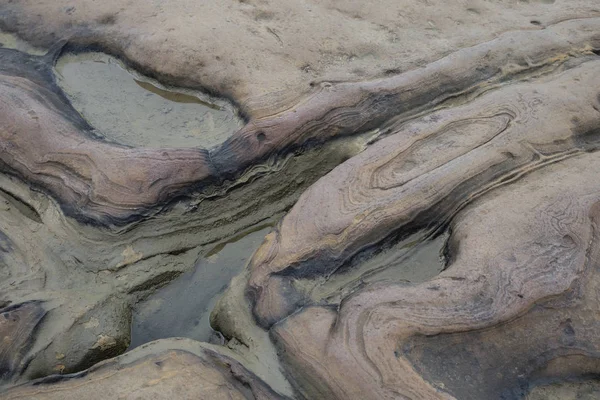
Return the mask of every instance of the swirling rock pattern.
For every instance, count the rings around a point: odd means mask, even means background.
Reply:
[[[497,25],[482,37],[494,40],[469,47],[429,51],[427,66],[406,71],[390,69],[379,79],[312,83],[281,108],[273,101],[263,110],[255,88],[197,72],[198,52],[177,51],[170,63],[163,47],[155,53],[139,50],[166,35],[126,35],[116,15],[97,15],[101,6],[89,3],[81,16],[72,8],[58,10],[53,2],[0,2],[0,25],[54,48],[42,57],[0,47],[0,303],[0,384],[7,398],[129,397],[283,398],[291,393],[279,365],[301,398],[517,398],[547,391],[546,382],[598,373],[597,227],[600,193],[597,176],[600,140],[600,11],[577,0],[572,14],[547,12],[548,23],[527,19],[528,30],[501,33]],[[134,148],[100,140],[55,83],[52,67],[62,52],[102,50],[166,84],[182,84],[233,100],[248,123],[216,148]],[[236,278],[211,319],[235,351],[186,341],[161,341],[119,356],[129,347],[131,306],[186,270],[222,240],[257,223],[276,220],[310,186],[254,256],[246,272]],[[364,260],[413,238],[447,238],[444,271],[423,283],[398,280],[385,262],[370,270]],[[39,7],[50,12],[34,33],[26,29]],[[67,41],[55,40],[62,29],[68,30]],[[283,46],[277,29],[265,28]],[[172,2],[177,13],[183,3]]]
[[[374,129],[392,118],[406,117],[435,106],[458,96],[476,93],[515,75],[539,74],[557,67],[574,56],[585,54],[600,47],[597,31],[600,22],[596,19],[562,22],[543,31],[506,34],[491,42],[459,51],[424,68],[389,78],[361,83],[327,84],[307,99],[283,113],[253,120],[218,147],[209,151],[201,149],[142,149],[122,147],[93,140],[91,130],[72,108],[54,83],[50,72],[52,55],[43,58],[23,55],[11,50],[3,50],[1,114],[5,116],[0,127],[2,142],[1,162],[10,170],[56,197],[68,215],[103,225],[122,224],[141,218],[147,210],[195,188],[238,178],[243,171],[272,157],[282,155],[300,147],[325,141],[333,137],[356,134]]]
[[[599,344],[594,320],[584,316],[598,312],[595,279],[598,247],[595,228],[598,216],[597,153],[600,123],[600,62],[592,59],[542,82],[509,86],[485,95],[464,106],[437,112],[407,125],[329,173],[308,190],[256,253],[250,267],[249,289],[254,301],[254,313],[261,326],[269,328],[298,389],[308,398],[489,398],[516,389],[552,359],[573,355],[596,358]],[[384,281],[361,287],[338,303],[313,307],[305,285],[296,285],[297,280],[314,280],[313,286],[320,284],[355,255],[391,236],[450,223],[447,270],[424,284],[410,285]],[[506,373],[493,367],[510,363],[512,369]],[[565,369],[564,374],[577,373],[577,366]],[[456,333],[485,329],[483,333]]]
[[[202,191],[195,191],[194,183],[202,174],[203,159],[209,154],[203,149],[135,149],[100,141],[94,136],[93,129],[71,106],[54,81],[51,69],[56,52],[43,57],[28,55],[11,49],[0,49],[2,55],[1,74],[0,164],[3,173],[0,177],[0,298],[4,304],[43,301],[47,314],[42,325],[22,340],[33,343],[23,348],[15,346],[5,349],[7,360],[28,360],[14,373],[2,374],[1,385],[56,373],[72,373],[86,368],[98,361],[118,355],[128,348],[130,334],[131,306],[193,266],[197,258],[225,239],[260,222],[264,223],[276,218],[295,201],[300,192],[322,173],[364,148],[364,139],[340,140],[298,156],[293,155],[258,163],[238,180]],[[255,174],[277,171],[277,178],[255,181]],[[176,186],[189,195],[180,198]]]
[[[48,196],[14,177],[0,174],[0,301],[15,304],[30,301],[42,301],[48,313],[42,325],[32,334],[34,343],[26,352],[27,361],[15,376],[3,380],[2,384],[26,380],[58,372],[70,373],[82,370],[101,360],[117,355],[127,349],[130,333],[131,307],[158,288],[194,266],[197,259],[206,254],[221,241],[258,223],[271,223],[281,216],[282,210],[291,206],[301,190],[315,180],[319,170],[329,170],[332,166],[360,150],[361,146],[353,141],[337,142],[305,155],[286,159],[280,164],[262,165],[257,168],[276,170],[277,179],[255,181],[227,191],[226,195],[215,193],[214,198],[198,196],[161,209],[144,222],[137,221],[120,228],[109,229],[81,223],[64,215],[60,206]],[[17,347],[9,347],[7,351],[15,351],[16,356]]]
[[[16,51],[3,49],[5,65],[14,60],[16,64],[5,69],[2,81],[0,111],[3,116],[1,131],[2,137],[2,163],[27,180],[38,185],[56,195],[68,214],[92,214],[99,223],[105,219],[119,221],[135,214],[137,209],[148,207],[165,200],[165,194],[211,175],[206,153],[198,150],[144,149],[130,149],[93,140],[91,129],[83,130],[85,125],[54,85],[49,64],[45,64],[31,56],[11,57]],[[35,78],[40,68],[46,81]]]
[[[597,62],[591,61],[562,74],[553,82],[510,86],[481,97],[467,105],[438,112],[406,125],[401,129],[335,169],[305,192],[274,233],[270,235],[254,257],[250,285],[257,298],[255,312],[262,325],[267,327],[293,312],[296,306],[289,302],[294,299],[301,303],[304,296],[291,288],[293,279],[327,276],[360,252],[398,231],[406,235],[416,230],[447,222],[452,216],[472,200],[488,191],[514,180],[531,171],[581,152],[597,149],[598,91]],[[315,218],[315,205],[319,205],[320,215]],[[286,300],[270,302],[272,298]]]
[[[552,378],[569,376],[597,371],[599,343],[595,316],[598,312],[597,283],[598,253],[597,225],[599,192],[587,184],[595,179],[591,167],[599,162],[597,154],[583,154],[532,173],[506,191],[493,192],[462,211],[452,224],[454,260],[447,270],[431,281],[414,286],[383,282],[361,289],[341,303],[338,310],[312,306],[284,320],[273,329],[273,337],[285,350],[285,357],[297,379],[297,384],[310,396],[389,398],[400,396],[415,398],[520,398],[530,379],[545,377],[545,369]],[[556,179],[582,175],[589,179],[570,185],[567,193]],[[502,207],[508,200],[510,208]]]

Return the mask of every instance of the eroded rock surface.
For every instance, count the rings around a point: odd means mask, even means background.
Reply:
[[[5,117],[2,130],[3,146],[2,161],[8,169],[48,192],[58,199],[68,215],[100,224],[123,224],[146,214],[149,209],[190,191],[237,178],[246,170],[274,157],[279,158],[293,150],[311,143],[323,142],[334,137],[360,134],[378,128],[391,119],[402,119],[461,96],[464,100],[513,77],[541,74],[557,68],[573,57],[588,54],[600,47],[598,35],[599,19],[592,19],[563,22],[542,31],[506,34],[494,41],[460,51],[424,68],[389,78],[365,82],[322,85],[317,93],[289,110],[276,115],[253,120],[218,147],[211,150],[166,148],[161,149],[129,148],[96,141],[92,129],[73,109],[55,84],[50,71],[52,55],[45,57],[32,56],[4,49],[2,113]]]
[[[456,213],[474,199],[495,188],[514,181],[532,171],[582,152],[595,151],[599,145],[596,139],[600,105],[598,73],[599,62],[592,60],[539,83],[511,85],[482,96],[467,105],[441,111],[404,125],[401,129],[335,169],[307,190],[254,257],[250,285],[256,296],[255,314],[265,328],[284,318],[298,307],[293,304],[294,298],[301,305],[304,294],[293,289],[293,282],[299,278],[316,278],[329,276],[358,253],[385,239],[395,232],[406,235],[423,228],[433,229],[448,222]]]
[[[35,331],[46,312],[41,303],[36,301],[4,307],[0,311],[0,338],[2,339],[0,343],[0,378],[4,380],[9,379],[14,375],[21,373],[24,367],[24,358],[28,351],[34,340]]]
[[[597,226],[600,209],[600,57],[600,11],[594,1],[470,2],[456,6],[433,2],[384,2],[375,7],[350,2],[278,4],[249,1],[193,4],[178,0],[168,4],[96,2],[0,2],[0,26],[50,50],[45,54],[19,40],[0,46],[0,336],[0,384],[3,398],[143,397],[409,399],[508,399],[594,394],[594,384],[586,381],[600,372]],[[160,89],[181,86],[234,108],[245,124],[182,147],[164,138],[150,144],[145,136],[131,142],[110,141],[58,85],[54,67],[61,56],[100,50]],[[233,238],[281,219],[240,275],[234,278],[211,316],[211,326],[224,336],[220,347],[187,340],[161,340],[123,354],[130,345],[131,308],[205,258]],[[294,18],[316,11],[310,23]],[[113,137],[129,137],[126,130]]]
[[[197,342],[186,340],[162,340],[148,344],[145,348],[133,351],[123,356],[99,364],[90,369],[77,374],[41,379],[10,390],[2,396],[7,399],[79,399],[83,398],[96,399],[116,398],[131,399],[146,398],[159,399],[188,398],[223,399],[255,399],[259,400],[276,399],[285,400],[285,397],[279,396],[236,360],[208,346],[204,347]]]
[[[225,93],[262,115],[280,111],[296,100],[298,94],[310,89],[309,82],[357,81],[379,75],[393,74],[419,68],[457,50],[490,40],[506,31],[535,30],[569,19],[600,16],[600,8],[595,0],[551,0],[505,1],[470,0],[450,4],[444,1],[384,0],[374,5],[356,1],[285,1],[228,0],[212,3],[177,0],[166,3],[135,0],[124,5],[118,0],[99,2],[75,2],[67,0],[37,0],[15,1],[3,0],[0,4],[1,25],[36,43],[50,45],[61,39],[72,39],[81,42],[99,44],[158,75],[177,81],[182,86],[200,85],[215,93]]]
[[[596,226],[600,194],[597,182],[600,111],[599,61],[588,61],[541,83],[510,86],[483,96],[468,105],[432,115],[408,125],[337,168],[307,191],[254,257],[249,285],[256,298],[254,313],[265,328],[279,321],[270,331],[297,386],[307,398],[450,398],[495,398],[506,393],[526,391],[528,379],[549,362],[571,354],[596,359],[600,343],[596,334],[598,250]],[[296,285],[297,279],[311,279],[320,284],[359,251],[395,234],[449,222],[451,233],[447,269],[435,278],[416,286],[383,281],[362,287],[330,307],[307,307],[306,285]],[[577,365],[565,366],[562,375],[577,374]]]

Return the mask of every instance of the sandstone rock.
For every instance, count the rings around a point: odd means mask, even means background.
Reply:
[[[413,398],[520,398],[534,379],[574,377],[598,372],[598,342],[596,333],[598,246],[597,242],[598,192],[587,184],[594,180],[591,166],[598,162],[596,154],[581,154],[532,173],[506,190],[491,192],[463,210],[452,223],[454,260],[440,276],[426,283],[414,286],[383,282],[366,287],[345,299],[337,310],[320,307],[307,308],[276,325],[273,330],[274,339],[286,350],[283,354],[305,396],[381,398],[403,395]],[[582,181],[567,178],[567,176],[588,177]],[[570,181],[568,192],[559,182]],[[509,201],[512,207],[501,206]]]
[[[458,96],[476,95],[515,75],[541,74],[558,67],[571,58],[600,48],[597,19],[564,22],[540,32],[523,32],[505,35],[491,42],[462,50],[424,68],[389,78],[361,83],[323,85],[318,92],[305,101],[278,115],[252,120],[219,147],[209,151],[201,149],[158,149],[128,148],[99,142],[94,139],[90,128],[73,109],[53,82],[50,70],[53,57],[26,56],[11,50],[4,50],[2,114],[6,116],[0,131],[3,141],[2,161],[5,167],[56,197],[67,214],[91,222],[105,224],[122,224],[139,219],[147,210],[195,188],[238,178],[247,169],[309,143],[322,142],[332,137],[356,134],[374,129],[393,118],[403,118],[444,103]]]
[[[31,301],[43,301],[47,315],[42,325],[25,340],[33,344],[23,349],[15,346],[7,349],[9,359],[28,359],[17,374],[3,375],[3,384],[59,372],[70,373],[89,367],[96,362],[122,353],[129,345],[131,305],[192,267],[196,260],[220,241],[258,223],[277,218],[296,199],[300,192],[322,173],[364,148],[365,138],[342,139],[299,156],[291,155],[259,163],[236,180],[200,190],[187,179],[202,173],[196,164],[207,152],[201,149],[154,149],[130,148],[98,140],[92,128],[71,106],[54,81],[51,67],[56,54],[33,56],[9,49],[0,49],[2,60],[1,120],[0,124],[2,172],[0,176],[0,232],[2,239],[0,295],[2,301],[15,304]],[[257,173],[277,172],[277,178],[255,181]],[[173,191],[172,181],[181,188]]]
[[[307,190],[253,258],[249,283],[252,292],[256,294],[255,314],[264,327],[268,327],[293,312],[306,296],[302,289],[293,290],[297,279],[313,279],[317,285],[320,277],[328,277],[362,251],[367,250],[393,234],[404,236],[422,229],[434,230],[448,222],[469,202],[495,188],[516,180],[528,172],[580,152],[593,151],[598,147],[596,136],[599,102],[598,62],[593,60],[539,83],[511,85],[482,96],[467,105],[440,111],[404,125],[396,132],[338,167]]]
[[[286,399],[273,391],[234,359],[222,354],[208,346],[203,347],[197,341],[175,339],[152,342],[142,349],[137,349],[123,356],[104,362],[77,374],[47,377],[14,388],[3,394],[4,399],[100,399],[113,398],[134,399],[141,398],[164,399],[183,398],[230,399]]]
[[[564,382],[598,373],[597,229],[599,190],[597,179],[600,118],[600,11],[595,1],[470,2],[459,5],[386,0],[375,6],[346,2],[297,3],[285,0],[276,5],[253,1],[147,3],[38,1],[0,1],[0,26],[50,50],[46,55],[15,40],[15,46],[32,54],[0,46],[0,303],[0,384],[5,398],[153,397],[279,398],[292,393],[280,365],[300,398],[519,398],[586,390]],[[235,105],[246,125],[213,148],[126,146],[103,140],[57,85],[53,67],[61,54],[101,50],[166,87],[185,86]],[[132,306],[185,271],[221,242],[258,224],[277,221],[308,187],[217,305],[211,320],[228,341],[219,348],[186,340],[165,340],[128,352]],[[434,254],[411,265],[424,270],[409,276],[400,269],[421,253]]]
[[[383,0],[374,5],[355,1],[314,1],[299,3],[292,0],[273,2],[227,0],[212,3],[177,0],[164,3],[135,0],[125,4],[118,0],[83,2],[67,0],[27,0],[18,2],[5,0],[0,3],[1,28],[10,30],[35,43],[50,45],[61,39],[72,39],[102,46],[141,67],[186,87],[195,85],[206,88],[211,92],[225,94],[247,107],[250,113],[271,114],[288,108],[298,95],[310,89],[309,82],[355,81],[419,68],[457,50],[491,40],[505,31],[536,31],[564,20],[600,16],[600,10],[595,0],[531,0],[524,2],[473,0],[458,3],[412,0]]]
[[[527,391],[530,380],[543,378],[548,363],[556,363],[555,374],[562,378],[579,374],[579,364],[559,361],[576,355],[598,366],[598,339],[595,316],[598,312],[597,283],[598,252],[597,229],[599,195],[596,173],[600,159],[596,153],[600,119],[599,62],[592,60],[538,83],[513,85],[483,96],[464,107],[441,111],[407,126],[335,169],[306,192],[254,257],[249,283],[256,296],[255,313],[265,328],[275,324],[271,332],[294,383],[306,398],[485,398],[517,398]],[[310,298],[294,284],[297,279],[310,279],[319,284],[354,255],[391,235],[448,223],[451,234],[447,251],[447,269],[435,278],[416,286],[386,280],[358,287],[338,304],[310,306]],[[336,207],[324,207],[323,197]]]

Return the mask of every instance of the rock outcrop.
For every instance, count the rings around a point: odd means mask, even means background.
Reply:
[[[238,179],[247,169],[273,158],[281,158],[288,152],[339,136],[355,135],[378,128],[392,119],[403,119],[447,103],[463,101],[514,77],[543,74],[579,55],[587,54],[600,47],[598,35],[598,18],[561,23],[542,31],[506,34],[491,42],[462,50],[424,68],[385,79],[357,83],[323,84],[317,92],[289,110],[275,115],[252,120],[216,149],[158,149],[128,148],[94,140],[92,130],[70,105],[55,84],[51,74],[52,56],[43,57],[26,55],[10,50],[4,50],[2,102],[3,125],[1,130],[3,143],[1,161],[7,169],[46,191],[60,202],[66,214],[94,223],[119,225],[139,219],[149,210],[191,190]]]
[[[147,3],[39,1],[0,1],[0,26],[48,49],[45,55],[0,47],[0,397],[8,399],[106,397],[308,399],[512,399],[594,392],[597,385],[586,380],[600,373],[599,224],[600,216],[600,10],[594,1],[499,3],[475,0],[460,7],[409,0],[365,7],[349,2],[301,3],[286,0],[277,6],[250,0],[214,3],[175,1],[168,6]],[[55,65],[60,56],[88,51],[102,51],[166,88],[189,87],[234,107],[245,125],[204,147],[127,146],[105,139],[57,84]],[[182,339],[159,340],[129,351],[132,307],[186,271],[232,237],[277,222],[242,274],[233,279],[210,317],[219,346]],[[328,36],[306,27],[344,19]],[[305,7],[321,11],[309,24],[294,19]],[[393,20],[413,19],[414,37]],[[381,42],[371,48],[360,41],[365,36]],[[239,24],[230,30],[224,16]],[[222,42],[206,44],[211,34]],[[302,29],[308,44],[296,38]]]
[[[103,362],[85,371],[75,374],[43,378],[21,386],[16,387],[3,394],[4,399],[72,399],[141,398],[164,399],[182,398],[231,399],[284,400],[285,397],[278,395],[234,359],[208,346],[202,346],[197,342],[182,339],[155,341],[141,348],[111,360]]]
[[[557,365],[554,377],[578,376],[578,364],[561,361],[576,356],[596,363],[598,341],[592,315],[598,312],[595,290],[598,245],[595,232],[599,195],[595,177],[600,123],[600,64],[595,57],[583,58],[533,82],[514,83],[480,96],[467,104],[442,110],[404,124],[360,154],[343,163],[307,190],[255,255],[249,267],[248,288],[255,319],[272,336],[295,386],[307,398],[448,398],[493,398],[506,394],[519,397],[527,392],[531,380],[542,379],[549,362]],[[382,271],[361,270],[361,261],[390,243],[424,230],[433,236],[445,228],[452,232],[445,249],[446,269],[439,276],[420,284],[397,283],[388,278],[367,284],[365,277]],[[212,318],[219,327],[233,337],[244,337],[222,311],[232,307],[231,301]],[[314,295],[329,284],[328,296]],[[508,372],[497,365],[511,365]]]
[[[525,391],[530,378],[554,362],[565,376],[578,375],[578,364],[560,364],[557,360],[574,356],[596,360],[600,343],[596,333],[598,251],[597,229],[600,194],[597,177],[600,118],[600,61],[591,60],[538,83],[514,84],[482,96],[467,105],[435,113],[407,125],[332,171],[308,190],[256,253],[250,267],[249,289],[254,299],[254,313],[262,327],[269,328],[293,380],[305,398],[461,398],[498,398],[501,394]],[[448,224],[451,234],[446,248],[447,270],[425,283],[413,285],[384,280],[364,286],[357,282],[352,292],[339,302],[311,298],[310,289],[352,269],[352,258],[394,235],[406,235],[417,229],[437,230]]]

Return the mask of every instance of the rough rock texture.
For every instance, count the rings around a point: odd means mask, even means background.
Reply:
[[[0,376],[3,380],[11,378],[12,375],[20,373],[23,368],[23,359],[33,342],[36,328],[46,313],[40,302],[29,302],[6,307],[0,309],[0,337],[2,340],[0,343]]]
[[[0,297],[7,304],[41,300],[48,315],[27,349],[11,348],[9,358],[20,359],[25,351],[28,362],[21,366],[18,374],[3,374],[3,383],[32,378],[58,372],[75,372],[123,352],[129,345],[131,305],[193,266],[197,258],[225,239],[258,223],[276,219],[293,203],[301,191],[324,172],[365,148],[366,136],[342,139],[306,152],[258,162],[236,181],[198,188],[192,184],[202,169],[201,159],[208,153],[201,149],[145,149],[129,148],[98,140],[91,126],[79,116],[56,85],[51,69],[57,52],[42,57],[2,48],[0,104],[2,117],[0,121],[1,152],[0,201],[1,266]],[[255,181],[256,175],[276,172],[272,178]]]
[[[600,10],[596,1],[381,1],[377,5],[352,1],[278,2],[248,0],[216,2],[24,1],[0,1],[0,27],[49,50],[45,55],[14,39],[14,46],[29,53],[0,46],[0,307],[0,398],[150,397],[383,399],[388,398],[500,399],[593,393],[594,385],[584,381],[600,373],[598,245],[600,140]],[[101,140],[56,84],[53,66],[61,55],[93,50],[108,53],[168,88],[175,85],[201,90],[236,105],[246,125],[213,148],[145,148],[124,146]],[[194,265],[201,256],[259,223],[272,223],[289,211],[269,235],[244,272],[233,280],[210,319],[225,338],[224,346],[210,346],[191,341],[166,340],[128,352],[132,306]],[[425,270],[406,275],[407,265]],[[434,253],[411,264],[422,253]]]
[[[310,181],[304,162],[291,158],[280,172],[280,177],[286,177],[288,183],[284,185],[263,181],[252,186],[234,190],[227,195],[226,201],[203,201],[200,206],[187,203],[164,212],[151,220],[115,232],[81,224],[63,215],[59,206],[44,194],[33,190],[14,178],[0,176],[0,274],[0,301],[16,304],[40,299],[47,314],[34,336],[34,344],[29,349],[26,357],[29,361],[15,377],[2,376],[8,381],[34,378],[57,372],[71,373],[86,368],[98,361],[118,354],[126,349],[129,343],[131,313],[130,306],[183,272],[192,268],[200,255],[207,253],[223,239],[259,221],[274,221],[297,195],[297,191]],[[314,153],[329,161],[317,161],[313,166],[327,168],[327,163],[344,157],[344,150]],[[8,357],[17,357],[18,348],[10,346],[7,351],[16,353]],[[260,191],[263,197],[257,197],[254,190]],[[260,206],[271,199],[273,203]]]
[[[569,382],[554,384],[550,384],[537,387],[528,395],[527,400],[592,400],[598,398],[600,395],[600,383],[596,380],[588,380],[590,381],[578,382]]]
[[[71,373],[86,368],[98,361],[118,354],[128,347],[130,333],[131,305],[192,267],[200,255],[206,254],[222,240],[259,222],[275,221],[284,209],[292,204],[301,190],[313,181],[318,171],[326,170],[363,148],[359,141],[336,142],[334,147],[325,147],[304,156],[290,158],[263,167],[279,172],[275,175],[282,180],[261,180],[231,190],[221,199],[219,192],[204,197],[198,196],[159,211],[146,221],[138,221],[118,229],[105,229],[82,224],[64,215],[59,205],[51,198],[13,177],[0,175],[0,277],[0,301],[15,304],[40,299],[48,313],[34,339],[35,343],[29,350],[23,371],[9,380],[24,380],[59,372]]]
[[[114,359],[99,364],[81,373],[45,378],[12,389],[2,395],[4,399],[104,399],[108,398],[131,399],[186,399],[190,398],[213,399],[255,399],[259,400],[276,399],[284,400],[238,362],[208,346],[203,347],[198,342],[174,339],[158,341]]]

